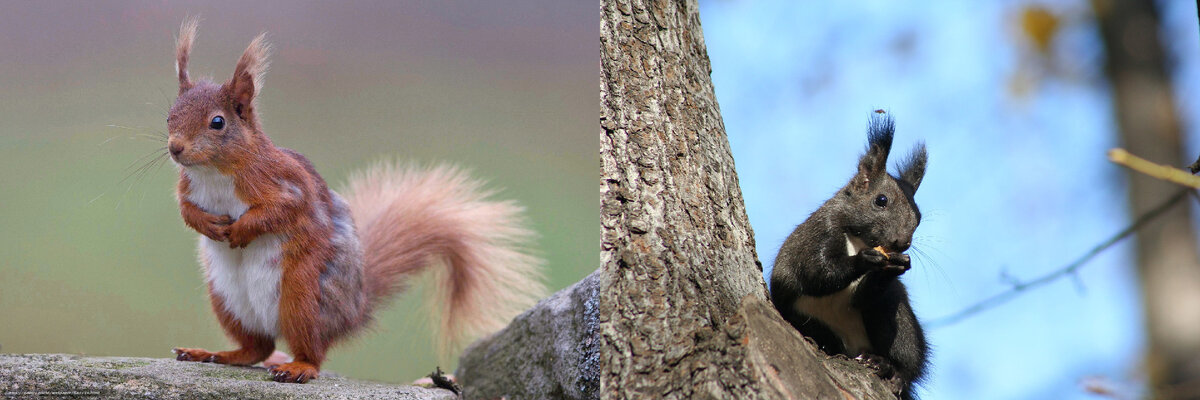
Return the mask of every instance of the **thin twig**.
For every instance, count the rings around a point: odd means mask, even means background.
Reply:
[[[1076,274],[1079,268],[1103,251],[1134,233],[1144,225],[1162,214],[1170,208],[1196,190],[1190,189],[1182,189],[1162,203],[1140,216],[1130,225],[1113,236],[1093,248],[1074,261],[1061,268],[1036,279],[1030,281],[1014,283],[1010,289],[981,301],[956,313],[927,322],[926,326],[937,327],[953,324],[987,309],[993,308],[1014,298],[1021,292],[1033,288],[1045,285],[1058,279]]]
[[[1109,151],[1108,156],[1110,161],[1124,166],[1133,170],[1156,178],[1196,189],[1200,189],[1200,177],[1194,176],[1183,170],[1164,165],[1154,163],[1134,155],[1123,149],[1117,148]]]

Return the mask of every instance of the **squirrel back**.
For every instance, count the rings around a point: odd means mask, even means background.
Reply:
[[[849,182],[797,227],[780,248],[770,280],[772,302],[785,318],[826,352],[863,358],[883,376],[898,381],[900,395],[911,397],[911,386],[923,376],[928,351],[922,330],[909,304],[906,290],[897,277],[910,268],[909,256],[903,253],[911,246],[913,234],[922,217],[913,197],[923,178],[927,158],[924,144],[918,144],[908,158],[900,163],[898,176],[889,175],[886,166],[894,135],[894,121],[890,116],[875,114],[868,125],[868,149],[859,161],[856,173]]]

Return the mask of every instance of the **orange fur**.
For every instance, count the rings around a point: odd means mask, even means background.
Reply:
[[[348,203],[330,189],[308,160],[294,151],[275,146],[261,129],[256,104],[270,47],[260,34],[238,60],[233,77],[223,84],[190,80],[186,68],[196,29],[195,19],[186,21],[181,28],[176,54],[180,93],[168,116],[170,155],[181,169],[177,195],[184,224],[202,234],[201,247],[213,309],[226,333],[240,346],[237,350],[213,353],[200,349],[175,349],[179,359],[244,365],[258,363],[272,355],[276,336],[286,339],[295,360],[272,366],[272,376],[276,381],[301,383],[317,377],[328,348],[370,322],[373,311],[401,288],[411,275],[430,266],[446,265],[446,273],[440,278],[442,330],[442,349],[499,328],[543,294],[537,260],[521,250],[530,233],[522,226],[521,209],[512,203],[489,201],[481,183],[454,169],[445,166],[425,171],[381,165],[357,176],[351,183]],[[263,304],[275,289],[277,279],[277,299]],[[251,283],[262,290],[245,291]]]

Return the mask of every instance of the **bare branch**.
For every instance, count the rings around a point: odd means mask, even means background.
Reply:
[[[1108,156],[1110,161],[1124,166],[1133,170],[1156,178],[1196,189],[1200,189],[1200,177],[1195,176],[1183,170],[1164,165],[1154,163],[1134,155],[1123,149],[1117,148],[1109,151]],[[1200,163],[1199,159],[1196,163]]]
[[[1081,267],[1100,253],[1134,233],[1143,226],[1183,200],[1190,193],[1195,193],[1195,189],[1182,189],[1162,203],[1140,216],[1131,224],[1116,234],[1092,248],[1077,259],[1061,268],[1033,280],[1022,282],[1014,280],[1011,288],[974,304],[956,313],[927,322],[928,327],[940,327],[956,323],[983,311],[1000,305],[1014,298],[1021,292],[1048,284],[1064,277],[1075,275]]]

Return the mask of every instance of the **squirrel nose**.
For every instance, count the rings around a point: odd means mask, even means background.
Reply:
[[[169,152],[170,152],[172,156],[176,156],[177,157],[184,149],[184,148],[181,144],[175,143],[173,143],[169,145]]]
[[[903,241],[896,241],[891,244],[890,248],[894,251],[899,252],[903,252],[907,250],[911,245],[911,240],[907,240]]]

